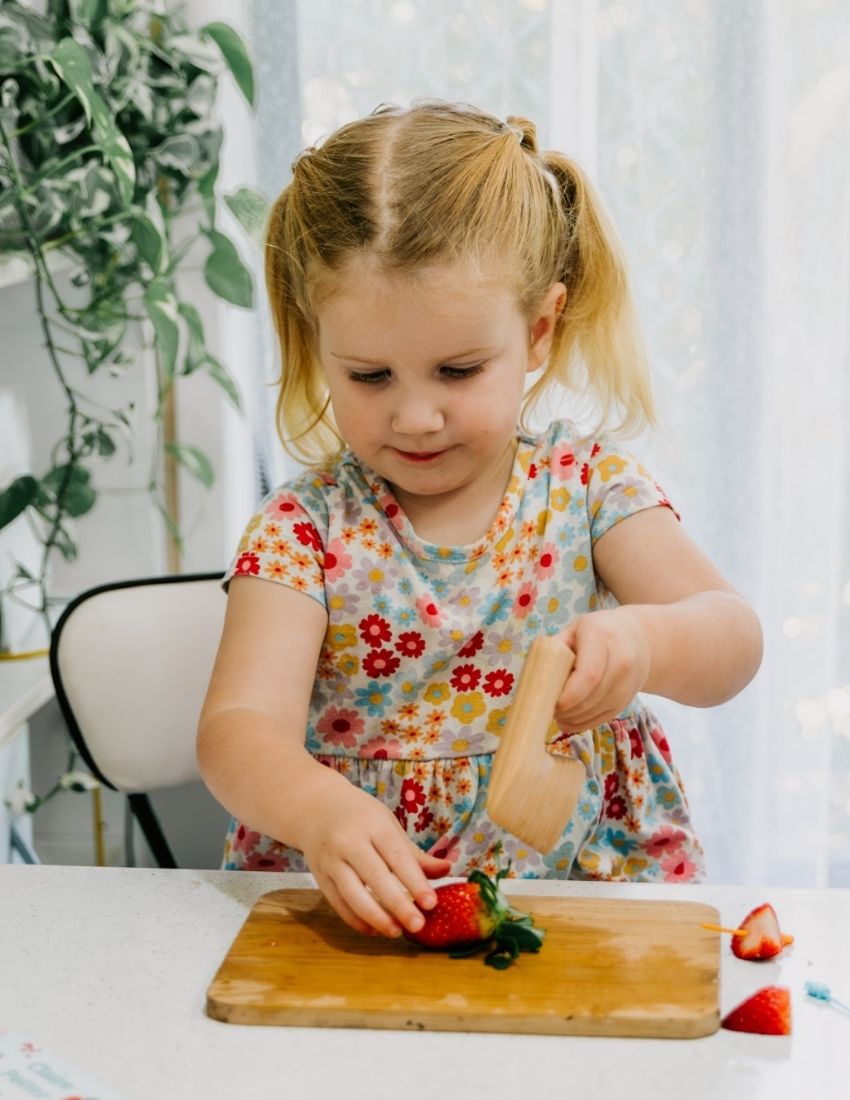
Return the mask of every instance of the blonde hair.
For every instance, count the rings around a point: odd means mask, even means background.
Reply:
[[[265,271],[271,310],[280,343],[282,364],[277,409],[278,427],[285,449],[297,459],[325,463],[342,449],[317,353],[317,304],[334,291],[347,263],[359,256],[376,261],[382,273],[412,276],[426,265],[464,263],[507,265],[520,309],[530,317],[551,284],[561,281],[567,288],[566,305],[558,318],[546,365],[524,399],[523,419],[553,384],[590,391],[598,410],[598,424],[628,435],[656,421],[648,369],[620,243],[585,175],[574,162],[558,152],[538,152],[534,124],[515,116],[505,123],[470,106],[422,101],[407,109],[387,105],[333,133],[320,147],[307,149],[293,164],[293,178],[270,210],[265,249]]]

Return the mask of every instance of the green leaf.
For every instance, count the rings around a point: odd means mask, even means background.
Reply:
[[[151,152],[151,156],[161,165],[172,168],[189,177],[196,175],[194,169],[201,160],[201,149],[198,140],[192,134],[184,133],[171,135]]]
[[[247,102],[253,107],[255,103],[254,77],[252,65],[244,42],[237,32],[227,24],[220,22],[213,22],[202,27],[200,33],[211,38],[219,48],[225,61]]]
[[[64,38],[56,46],[49,60],[60,78],[79,100],[91,126],[94,138],[115,175],[123,202],[129,205],[135,186],[135,165],[129,145],[115,122],[110,110],[95,88],[92,75],[90,59],[85,49],[71,38]]]
[[[86,443],[94,452],[95,449],[100,457],[109,457],[114,454],[116,450],[116,446],[112,438],[102,425],[98,425],[95,429],[89,431],[84,434],[83,438]]]
[[[213,246],[205,264],[204,273],[208,285],[221,298],[243,308],[251,308],[253,304],[253,280],[251,274],[242,262],[234,245],[225,235],[213,229],[204,231]]]
[[[179,346],[179,330],[177,302],[168,285],[161,280],[155,279],[147,287],[143,296],[143,303],[154,328],[156,344],[166,376],[171,380],[174,376]]]
[[[15,479],[10,486],[0,494],[0,528],[5,527],[18,517],[25,509],[33,503],[37,495],[38,485],[37,480],[28,474]]]
[[[81,25],[88,29],[90,29],[97,12],[99,4],[99,0],[69,0],[71,22],[77,25]]]
[[[56,532],[54,537],[56,545],[60,551],[64,559],[69,562],[75,561],[77,557],[77,547],[69,534],[65,529],[60,527]]]
[[[52,468],[42,480],[41,485],[49,494],[55,504],[66,514],[76,518],[86,513],[93,507],[97,497],[95,490],[90,485],[90,472],[79,464],[72,465],[64,464]]]
[[[216,204],[215,193],[215,185],[220,165],[216,159],[211,165],[208,171],[201,176],[197,182],[198,191],[201,196],[210,226],[214,225]]]
[[[268,200],[260,193],[244,185],[232,193],[223,196],[225,203],[234,215],[251,240],[258,244],[262,244],[266,221],[270,205]]]
[[[134,214],[131,235],[131,239],[136,246],[140,257],[149,265],[154,274],[161,273],[165,252],[165,243],[156,225],[146,214],[140,212]]]
[[[174,457],[176,461],[185,467],[189,473],[196,478],[207,488],[211,487],[214,481],[214,471],[211,463],[207,456],[196,447],[175,443],[165,443],[165,451]]]
[[[232,376],[220,362],[213,357],[208,355],[201,365],[205,367],[209,374],[224,391],[237,411],[242,411],[241,397],[236,384]]]

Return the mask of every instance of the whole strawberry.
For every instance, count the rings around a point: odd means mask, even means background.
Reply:
[[[499,881],[509,872],[501,870],[494,880],[479,870],[472,870],[466,882],[447,884],[436,888],[437,903],[433,909],[424,913],[425,923],[417,933],[405,932],[406,938],[419,946],[431,949],[448,951],[452,958],[466,957],[490,947],[484,962],[498,969],[508,968],[521,951],[538,952],[545,932],[535,927],[531,915],[513,908],[501,892]]]

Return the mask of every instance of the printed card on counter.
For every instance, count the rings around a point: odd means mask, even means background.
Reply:
[[[0,1027],[0,1100],[125,1100],[127,1099],[69,1063],[44,1050],[35,1042]]]

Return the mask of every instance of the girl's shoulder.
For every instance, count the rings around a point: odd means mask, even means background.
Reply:
[[[258,506],[258,512],[277,508],[285,510],[302,510],[313,516],[323,516],[333,509],[340,497],[366,496],[369,492],[368,480],[356,460],[348,451],[324,467],[306,468],[268,492]]]
[[[525,438],[536,446],[536,461],[544,460],[556,452],[568,451],[578,460],[587,461],[604,451],[622,450],[622,444],[606,431],[588,431],[569,419],[563,418],[551,421],[547,428],[538,435]]]

